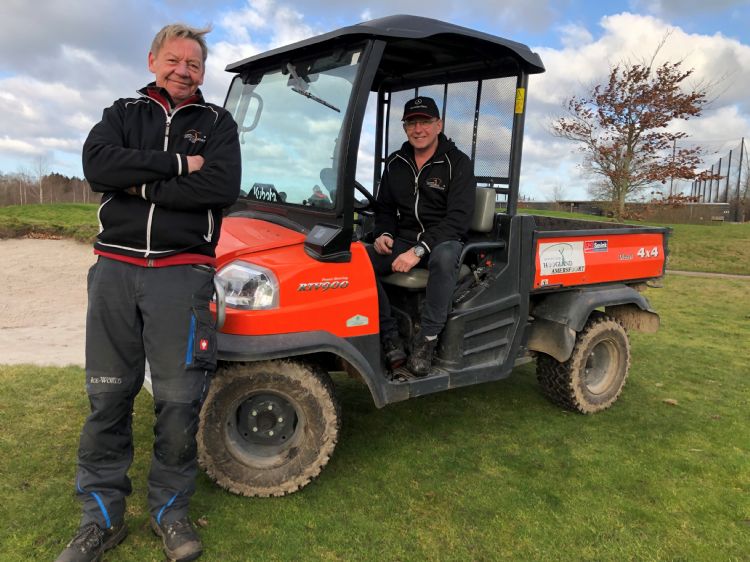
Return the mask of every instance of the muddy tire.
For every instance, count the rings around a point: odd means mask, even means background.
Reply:
[[[315,478],[329,461],[338,440],[340,424],[340,408],[334,394],[333,384],[327,374],[302,364],[288,361],[228,364],[217,371],[202,410],[197,438],[199,463],[209,476],[221,486],[234,493],[254,497],[280,496],[297,491]]]
[[[548,355],[540,354],[537,358],[537,377],[543,391],[552,401],[566,408],[585,414],[595,413],[609,408],[618,398],[626,381],[630,365],[630,346],[626,330],[618,321],[603,314],[599,313],[592,316],[578,335],[571,357],[566,362],[560,363]]]

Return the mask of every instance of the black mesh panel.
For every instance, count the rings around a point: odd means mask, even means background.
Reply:
[[[475,175],[481,177],[490,177],[505,178],[509,176],[512,129],[514,113],[516,78],[507,78],[487,80],[482,83],[482,90],[475,160]]]
[[[476,104],[477,86],[476,82],[450,84],[448,88],[447,103],[444,122],[444,132],[447,137],[451,138],[460,150],[471,157],[472,153],[473,134]]]

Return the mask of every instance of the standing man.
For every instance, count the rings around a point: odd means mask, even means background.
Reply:
[[[389,367],[393,370],[405,362],[406,356],[380,277],[396,272],[407,272],[419,264],[428,266],[429,274],[420,329],[413,343],[407,366],[418,377],[429,373],[438,336],[445,325],[457,279],[460,255],[473,212],[476,183],[470,158],[459,150],[442,132],[443,124],[435,101],[427,97],[419,97],[406,102],[402,119],[407,140],[400,149],[388,157],[377,195],[378,208],[375,219],[375,243],[367,249],[377,278],[381,341]]]
[[[99,259],[89,272],[86,350],[86,385],[91,410],[80,436],[76,489],[83,508],[81,526],[57,561],[93,561],[126,538],[125,499],[132,491],[127,473],[133,457],[132,414],[134,400],[144,381],[145,360],[150,364],[155,408],[154,446],[147,486],[152,529],[162,539],[167,557],[172,560],[193,560],[202,554],[201,542],[188,517],[189,501],[194,492],[197,467],[195,436],[199,413],[216,360],[216,336],[208,301],[212,298],[215,252],[224,209],[238,198],[240,179],[240,151],[236,124],[225,109],[205,102],[199,88],[204,78],[207,48],[204,36],[210,29],[195,29],[180,24],[166,26],[154,37],[147,63],[156,80],[138,92],[140,97],[119,100],[105,110],[101,121],[93,127],[83,147],[83,170],[93,190],[103,194],[99,210],[100,232],[94,246]]]

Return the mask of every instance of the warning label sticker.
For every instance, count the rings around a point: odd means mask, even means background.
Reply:
[[[540,263],[541,269],[540,274],[543,276],[585,272],[584,244],[581,240],[576,242],[554,243],[543,243],[539,245]]]

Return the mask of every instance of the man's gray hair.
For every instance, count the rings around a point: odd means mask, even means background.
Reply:
[[[195,40],[201,46],[204,64],[208,54],[208,48],[204,36],[212,30],[211,25],[204,28],[195,28],[179,23],[164,26],[155,36],[151,46],[151,51],[154,55],[158,55],[158,53],[166,41],[176,38],[183,38]]]

